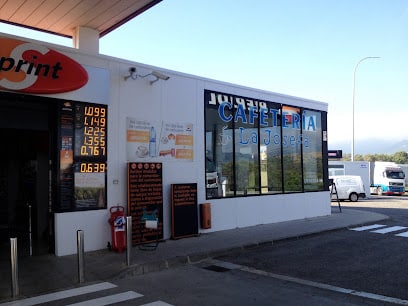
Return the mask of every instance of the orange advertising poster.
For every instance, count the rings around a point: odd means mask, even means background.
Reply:
[[[159,149],[159,154],[162,159],[192,161],[194,157],[194,143],[193,124],[189,123],[177,123],[163,122],[160,136]]]
[[[142,119],[127,117],[126,141],[127,160],[135,162],[147,161],[151,162],[160,161],[192,161],[194,158],[194,144],[193,123],[162,122],[148,121]]]
[[[64,171],[62,170],[70,169],[73,163],[73,153],[72,146],[73,138],[69,136],[64,136],[66,137],[61,137],[61,141],[60,160],[60,170]]]
[[[175,151],[176,157],[178,159],[187,159],[192,160],[193,158],[193,150],[189,149],[176,149],[176,153]]]
[[[71,150],[61,150],[60,153],[60,162],[61,166],[64,165],[66,165],[71,166],[73,162],[73,151]]]
[[[188,135],[178,134],[180,135],[176,135],[176,137],[175,144],[181,146],[193,146],[193,135]]]
[[[158,132],[160,129],[160,122],[149,121],[141,119],[133,118],[128,117],[126,125],[127,126],[126,133],[126,141],[127,160],[131,162],[142,161],[157,161],[158,156],[157,149],[158,144],[157,137]]]
[[[128,130],[127,133],[127,141],[130,142],[137,142],[148,143],[149,141],[149,131],[139,130]]]

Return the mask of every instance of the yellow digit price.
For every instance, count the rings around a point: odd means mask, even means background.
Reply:
[[[83,173],[102,173],[106,172],[106,164],[104,163],[81,163],[80,166],[80,172]]]

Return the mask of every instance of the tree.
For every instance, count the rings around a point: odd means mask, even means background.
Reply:
[[[357,154],[354,156],[354,160],[357,161],[363,161],[364,159],[363,155],[359,154]]]
[[[357,161],[369,161],[367,162],[383,161],[394,162],[398,164],[408,164],[408,152],[401,151],[395,153],[391,155],[385,154],[367,154],[365,155],[357,154],[354,156],[354,160]],[[347,154],[343,154],[343,156],[342,160],[345,161],[351,161],[351,154],[345,153]]]
[[[400,164],[404,164],[408,163],[408,153],[403,151],[399,151],[401,152],[397,152],[393,155],[392,159],[395,163]]]
[[[375,162],[376,158],[375,155],[370,154],[366,154],[365,156],[364,154],[364,160],[370,162]]]

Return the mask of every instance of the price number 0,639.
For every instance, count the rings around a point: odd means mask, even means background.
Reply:
[[[82,162],[84,163],[80,163],[80,169],[79,169],[81,173],[102,173],[106,172],[106,163],[94,163]]]

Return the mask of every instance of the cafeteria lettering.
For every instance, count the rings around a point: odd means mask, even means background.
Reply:
[[[246,124],[255,124],[255,120],[258,119],[261,127],[271,126],[274,127],[279,125],[279,115],[281,114],[281,110],[276,108],[269,108],[270,102],[254,100],[254,99],[239,97],[237,96],[211,92],[207,101],[208,105],[218,106],[218,113],[221,120],[225,122],[231,122],[232,120]],[[316,132],[316,117],[307,115],[303,111],[302,117],[298,112],[288,110],[284,107],[282,111],[282,119],[281,124],[283,128],[291,128],[300,130],[301,120],[302,118],[302,128],[307,131]]]
[[[255,119],[259,119],[260,126],[268,126],[268,119],[270,118],[272,121],[270,126],[278,126],[278,118],[279,110],[275,109],[270,109],[268,114],[267,108],[262,108],[258,111],[258,106],[252,106],[248,107],[248,112],[246,112],[242,104],[238,104],[234,115],[231,114],[232,106],[230,102],[220,102],[218,109],[219,118],[225,122],[229,122],[233,120],[236,122],[241,121],[241,123],[250,124],[255,124]],[[298,113],[288,112],[282,111],[282,128],[291,128],[299,130],[300,128],[300,116]],[[302,121],[303,129],[310,131],[316,131],[316,124],[314,116],[307,116],[303,115]]]

